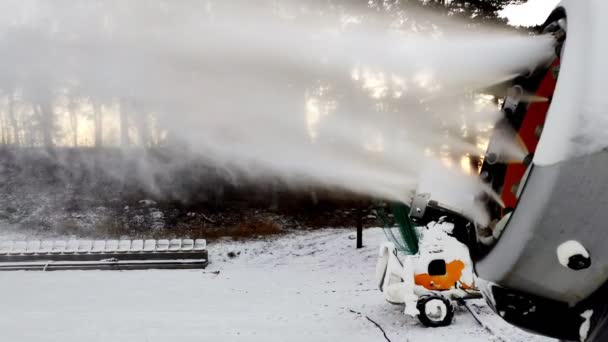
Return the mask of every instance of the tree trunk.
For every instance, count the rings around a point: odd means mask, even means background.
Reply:
[[[362,205],[363,204],[359,203],[357,209],[357,215],[356,213],[357,219],[356,226],[357,230],[356,241],[356,248],[358,249],[363,248],[363,212]]]
[[[38,114],[40,127],[39,127],[41,134],[44,147],[48,149],[52,149],[54,145],[53,140],[53,132],[54,122],[52,106],[48,104],[37,105],[37,110]]]
[[[120,110],[120,143],[122,148],[124,148],[128,147],[129,143],[128,132],[128,114],[127,112],[128,108],[126,102],[125,100],[121,101]]]
[[[144,148],[149,146],[149,129],[148,116],[144,113],[139,113],[138,117],[139,119],[139,128],[140,142],[142,147]]]
[[[269,210],[273,211],[277,211],[279,208],[279,186],[276,180],[273,180],[271,186],[271,192]]]
[[[72,143],[74,148],[78,147],[78,115],[74,101],[73,99],[70,103],[70,113],[69,111],[72,137]]]
[[[0,144],[2,145],[6,145],[10,142],[7,141],[7,133],[8,135],[7,128],[6,119],[5,115],[1,115],[3,116],[0,116]]]
[[[94,145],[97,149],[98,148],[102,147],[103,143],[103,127],[102,114],[101,105],[99,105],[95,103],[93,103],[94,119]]]
[[[8,113],[13,133],[13,142],[16,146],[20,146],[19,127],[14,110],[14,101],[12,95],[8,97]]]

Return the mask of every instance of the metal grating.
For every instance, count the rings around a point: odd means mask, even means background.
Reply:
[[[78,269],[84,270],[93,269],[114,269],[125,270],[129,269],[174,268],[204,268],[208,265],[206,240],[202,239],[142,240],[58,240],[0,241],[0,270],[55,270]]]

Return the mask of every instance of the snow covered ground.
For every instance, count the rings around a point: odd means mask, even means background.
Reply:
[[[423,341],[480,342],[499,340],[480,326],[464,308],[457,309],[453,325],[445,328],[426,328],[415,319],[403,316],[401,307],[387,304],[377,290],[373,280],[377,248],[384,237],[381,229],[367,229],[364,236],[365,249],[355,250],[352,230],[324,229],[244,242],[225,240],[209,244],[211,265],[206,270],[124,271],[11,272],[0,273],[0,341],[307,341],[386,341],[382,331],[364,316],[368,316],[382,327],[391,341]],[[503,322],[479,299],[472,304],[487,324],[506,340],[532,342],[549,340],[528,334]]]

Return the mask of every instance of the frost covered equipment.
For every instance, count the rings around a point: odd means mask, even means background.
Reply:
[[[453,317],[454,301],[481,297],[480,292],[476,290],[472,263],[467,246],[453,236],[455,225],[441,218],[437,222],[432,221],[425,225],[417,225],[410,217],[410,208],[402,204],[392,204],[391,209],[396,225],[391,224],[385,218],[385,232],[389,241],[381,246],[376,271],[376,278],[379,288],[387,301],[393,304],[405,304],[405,314],[418,317],[424,325],[432,327],[446,326],[450,324]],[[387,217],[380,209],[381,217]]]
[[[478,284],[490,306],[506,321],[531,331],[564,340],[583,341],[608,341],[608,236],[606,225],[608,221],[608,97],[605,90],[608,77],[608,23],[605,19],[608,3],[604,0],[564,0],[542,27],[543,34],[554,34],[557,43],[553,61],[514,81],[503,108],[505,116],[501,124],[513,129],[529,154],[523,161],[500,161],[491,145],[480,175],[501,197],[505,207],[489,204],[492,221],[490,225],[477,231],[477,241],[472,241],[471,246],[475,251],[475,268],[483,283]],[[526,101],[529,94],[546,101]]]
[[[25,241],[8,241],[0,242],[0,271],[29,270],[127,270],[150,269],[188,269],[205,268],[208,263],[208,253],[206,247],[206,239],[189,239],[151,240],[97,240],[41,241],[37,240]]]

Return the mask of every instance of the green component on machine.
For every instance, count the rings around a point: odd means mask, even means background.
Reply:
[[[384,231],[389,241],[393,242],[399,251],[412,255],[417,254],[419,250],[419,237],[417,231],[413,222],[409,216],[410,209],[406,204],[395,202],[388,205],[394,217],[394,224],[392,221],[387,215],[383,206],[379,206],[377,210],[380,217],[384,225]]]

